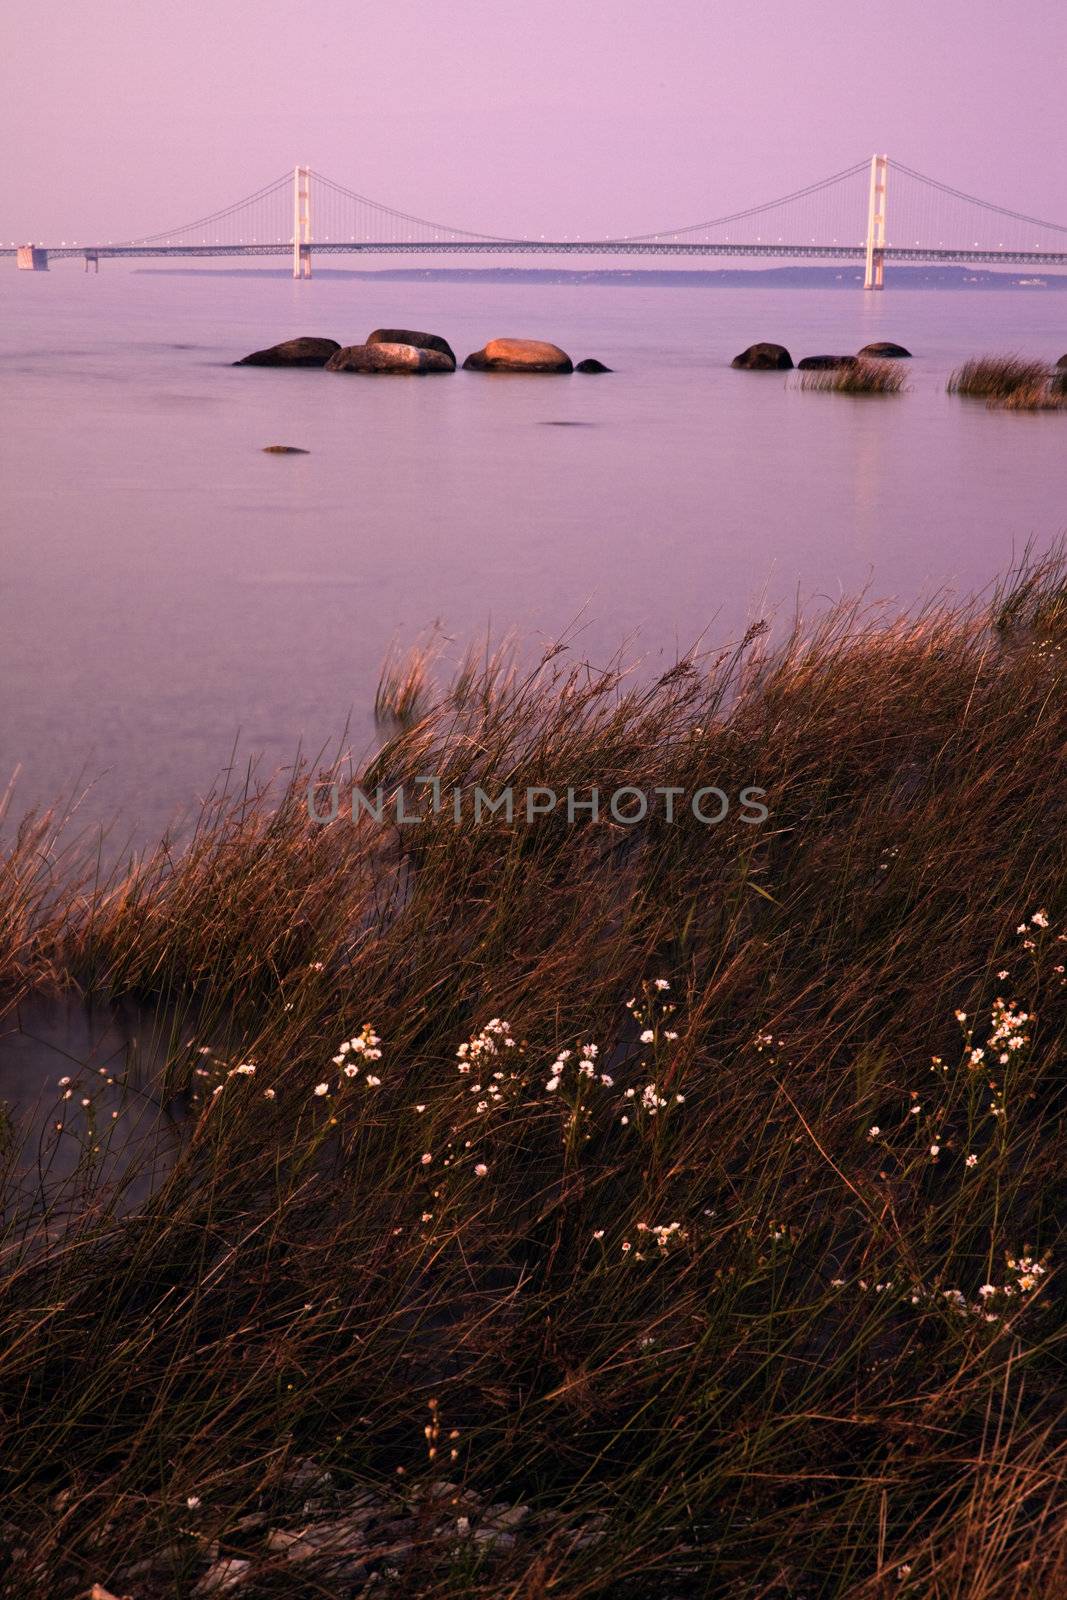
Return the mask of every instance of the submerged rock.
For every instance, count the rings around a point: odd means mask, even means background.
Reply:
[[[341,348],[338,342],[331,339],[313,337],[298,337],[266,349],[252,353],[232,364],[237,365],[306,367],[324,367],[332,355]]]
[[[775,343],[761,342],[751,346],[734,358],[731,364],[733,368],[747,370],[791,370],[794,365],[791,355],[785,347]]]
[[[326,370],[336,372],[351,372],[367,374],[388,374],[409,375],[441,372],[450,373],[455,371],[454,360],[440,352],[403,343],[382,342],[375,344],[354,345],[339,349],[326,364]]]
[[[373,331],[365,341],[367,345],[388,344],[405,344],[416,348],[436,351],[449,358],[455,368],[456,358],[451,347],[443,337],[430,333],[401,329],[390,329],[380,328]]]
[[[889,341],[871,343],[863,347],[859,353],[860,356],[881,359],[911,359],[911,352],[904,347]]]
[[[263,447],[263,453],[286,454],[309,454],[307,450],[300,447],[295,447],[286,445],[274,444]]]
[[[483,349],[468,356],[463,365],[465,370],[482,371],[506,371],[540,373],[570,373],[574,370],[571,359],[560,347],[547,342],[522,339],[500,338],[489,341]]]
[[[797,364],[797,370],[828,370],[857,365],[859,357],[850,355],[818,355],[802,358]]]
[[[613,370],[595,358],[587,358],[578,362],[574,367],[575,372],[591,374],[609,373]]]

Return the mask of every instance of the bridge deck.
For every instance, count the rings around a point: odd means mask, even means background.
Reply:
[[[624,239],[595,241],[497,240],[477,241],[313,242],[309,248],[313,257],[332,255],[530,255],[765,258],[863,261],[865,245],[756,243],[713,243],[630,241]],[[230,257],[290,257],[294,246],[290,243],[211,245],[78,245],[42,246],[49,258],[146,259],[173,258],[212,259]],[[1055,251],[886,246],[883,254],[887,263],[943,263],[1042,266],[1067,266],[1067,251]],[[0,257],[16,257],[16,247],[2,247]]]

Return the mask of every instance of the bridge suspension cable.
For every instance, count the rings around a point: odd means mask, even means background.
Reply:
[[[1067,225],[1058,224],[1043,220],[982,199],[943,183],[895,160],[892,164],[894,173],[902,173],[951,198],[965,202],[990,212],[1043,229],[1067,234]]]
[[[723,226],[758,215],[815,195],[866,170],[869,162],[865,159],[842,171],[808,185],[789,194],[770,201],[716,218],[674,229],[666,229],[642,235],[624,235],[621,242],[638,243],[678,237]]]
[[[312,174],[315,181],[342,197],[414,228],[425,228],[438,235],[443,234],[455,237],[494,243],[514,242],[502,236],[477,232],[434,222],[404,212],[351,190],[315,170]]]
[[[141,236],[121,242],[127,246],[151,244],[196,229],[204,228],[211,224],[227,220],[243,209],[266,199],[282,190],[289,191],[292,181],[292,172],[286,172],[282,176],[249,195],[204,217],[154,234]]]

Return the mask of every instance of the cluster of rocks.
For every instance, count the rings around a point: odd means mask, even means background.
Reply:
[[[339,1493],[330,1474],[310,1460],[291,1468],[283,1485],[294,1507],[291,1513],[252,1512],[239,1517],[225,1539],[175,1546],[124,1568],[114,1581],[123,1594],[146,1583],[157,1586],[180,1572],[197,1600],[257,1593],[257,1581],[284,1570],[305,1593],[304,1583],[329,1584],[320,1592],[357,1595],[393,1592],[413,1560],[451,1562],[464,1547],[481,1556],[504,1556],[529,1542],[530,1558],[553,1525],[553,1518],[523,1504],[489,1503],[476,1493],[443,1479],[394,1498],[366,1492]],[[592,1547],[606,1536],[606,1516],[594,1512],[567,1536],[574,1552]]]
[[[731,366],[736,369],[760,371],[777,371],[792,370],[796,364],[798,370],[828,370],[856,365],[860,360],[890,360],[911,359],[911,352],[900,345],[886,341],[871,343],[865,346],[855,355],[818,355],[805,357],[795,364],[787,347],[778,344],[763,342],[751,346],[733,359]]]
[[[333,339],[304,336],[247,355],[233,365],[310,368],[315,367],[331,371],[370,374],[422,374],[455,372],[458,363],[454,351],[442,336],[408,329],[378,328],[361,344],[342,346]],[[534,340],[499,337],[465,358],[463,370],[486,372],[555,373],[606,373],[612,369],[592,357],[574,364],[568,354],[555,344]]]

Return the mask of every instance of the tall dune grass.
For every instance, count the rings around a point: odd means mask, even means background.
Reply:
[[[380,727],[409,727],[423,715],[430,691],[432,666],[439,651],[439,643],[435,641],[428,644],[416,645],[405,653],[392,648],[383,667],[376,694],[374,711],[376,724]]]
[[[904,373],[898,362],[861,359],[850,365],[823,370],[806,371],[799,375],[798,385],[803,391],[857,395],[884,395],[901,393],[906,386]]]
[[[953,371],[948,381],[948,393],[981,398],[1002,403],[1020,392],[1029,393],[1047,387],[1050,374],[1046,363],[1014,356],[989,356],[971,359]]]
[[[277,801],[220,798],[181,853],[165,847],[100,883],[26,835],[0,875],[7,993],[61,983],[177,1016],[160,1088],[182,1112],[181,1150],[153,1198],[130,1215],[102,1180],[95,1150],[123,1127],[94,1121],[98,1092],[73,1063],[41,1130],[41,1162],[28,1176],[7,1153],[0,1271],[0,1542],[6,1595],[73,1595],[97,1582],[141,1600],[190,1595],[212,1561],[242,1561],[240,1596],[382,1594],[632,1600],[695,1595],[1052,1600],[1067,1583],[1061,1270],[1067,881],[1063,834],[1065,571],[1055,561],[1023,574],[985,609],[935,607],[892,621],[849,606],[775,647],[755,628],[739,647],[684,659],[652,685],[552,658],[525,675],[512,657],[474,661],[385,744],[361,779],[364,793],[434,772],[445,786],[763,787],[769,820],[701,825],[686,808],[633,826],[552,811],[528,825],[432,809],[413,827],[308,817],[305,773]],[[50,1138],[82,1141],[79,1175],[55,1193],[46,1161]]]
[[[1047,376],[1043,380],[1021,386],[1000,397],[991,397],[987,404],[997,409],[1033,411],[1058,411],[1067,410],[1067,392],[1061,382]]]

